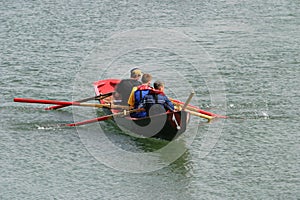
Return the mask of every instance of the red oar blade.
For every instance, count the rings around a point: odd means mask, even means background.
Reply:
[[[93,123],[99,121],[103,121],[108,120],[114,117],[119,116],[125,116],[129,114],[129,113],[138,112],[144,111],[144,109],[140,108],[141,109],[136,109],[128,111],[124,110],[123,112],[119,112],[117,113],[104,116],[103,116],[96,118],[91,119],[79,122],[69,124],[65,124],[65,126],[78,126],[86,124]]]
[[[55,100],[51,100],[37,99],[21,98],[14,98],[14,102],[32,103],[48,104],[52,104],[65,105],[67,106],[76,104],[76,102],[59,101]]]
[[[78,126],[86,124],[93,123],[99,121],[103,121],[108,120],[112,118],[112,115],[107,115],[109,116],[104,116],[96,118],[83,121],[75,123],[67,124],[64,125],[66,126],[70,126],[70,127],[74,126]]]

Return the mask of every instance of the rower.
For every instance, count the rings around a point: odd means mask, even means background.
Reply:
[[[113,96],[114,100],[113,102],[116,104],[125,105],[127,106],[128,99],[132,90],[133,87],[138,86],[142,84],[139,80],[140,79],[142,75],[142,71],[138,68],[132,68],[130,72],[130,78],[121,80],[121,81],[116,87],[115,92]]]
[[[139,108],[139,106],[143,99],[145,95],[146,95],[153,89],[150,85],[152,80],[152,76],[149,74],[144,74],[142,77],[142,85],[138,86],[133,88],[128,100],[128,106],[129,104],[130,108],[137,109]],[[144,111],[139,112],[133,113],[132,112],[131,117],[139,118],[144,117],[148,114]]]
[[[141,106],[139,107],[142,107],[146,109],[147,116],[148,116],[164,113],[167,111],[169,111],[173,112],[174,110],[174,106],[167,96],[164,93],[164,82],[160,81],[156,81],[154,84],[154,90],[150,90],[148,95],[145,95],[144,99]]]

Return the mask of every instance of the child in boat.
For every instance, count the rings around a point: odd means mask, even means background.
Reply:
[[[139,80],[140,79],[142,75],[142,71],[138,68],[132,68],[130,72],[130,78],[121,80],[121,81],[116,87],[115,92],[113,97],[114,99],[114,103],[116,104],[125,105],[127,106],[128,99],[132,90],[133,87],[138,86],[142,84]]]
[[[147,114],[146,115],[148,116],[164,113],[167,111],[169,111],[173,112],[174,110],[174,105],[164,93],[164,82],[160,81],[156,81],[154,84],[154,90],[151,90],[150,89],[149,94],[145,95],[144,100],[143,98],[142,104],[138,107],[143,108],[145,108]]]
[[[132,90],[128,100],[128,104],[131,108],[136,109],[137,109],[144,97],[146,95],[150,92],[149,91],[153,89],[150,85],[152,80],[152,76],[149,74],[144,74],[142,77],[142,85],[135,87]],[[144,111],[140,111],[142,112],[131,113],[131,117],[139,118],[144,117],[148,114]]]

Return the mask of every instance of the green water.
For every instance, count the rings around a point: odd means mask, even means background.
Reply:
[[[186,2],[166,1],[45,1],[12,1],[1,2],[0,14],[0,75],[0,199],[288,199],[300,199],[300,180],[299,135],[300,25],[299,2],[294,0],[270,1],[190,1]],[[170,153],[179,153],[179,158],[173,161],[170,154],[163,154],[145,159],[145,153],[156,151],[168,144],[162,141],[139,139],[126,135],[110,122],[101,125],[106,134],[97,135],[98,125],[83,126],[78,129],[59,127],[58,124],[93,118],[97,111],[87,108],[67,108],[55,111],[44,111],[46,105],[13,103],[13,97],[66,100],[85,98],[93,95],[92,82],[102,78],[124,78],[132,66],[140,66],[144,71],[152,73],[155,79],[165,79],[168,86],[167,94],[185,101],[191,89],[197,91],[192,103],[204,109],[229,116],[229,119],[221,119],[210,124],[193,117],[189,128],[183,137],[172,148]],[[127,152],[139,153],[140,159],[127,160]],[[107,147],[107,140],[125,152],[119,153]]]

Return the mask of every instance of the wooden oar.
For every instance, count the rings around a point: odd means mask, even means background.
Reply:
[[[196,112],[209,116],[220,118],[229,118],[226,116],[219,115],[206,111],[205,111],[195,106],[191,105],[187,105],[185,109],[188,110]],[[178,100],[177,100],[170,98],[169,98],[170,100],[173,104],[181,106],[185,104],[185,103]]]
[[[195,116],[196,116],[207,119],[208,121],[209,122],[216,117],[206,115],[198,112],[192,111],[186,109],[185,111]]]
[[[93,123],[95,122],[108,120],[112,118],[117,116],[121,116],[123,115],[125,116],[129,114],[129,113],[138,112],[144,111],[144,109],[137,109],[128,111],[125,110],[122,112],[117,113],[108,115],[95,118],[79,122],[68,124],[64,124],[64,126],[78,126],[86,124]]]
[[[69,124],[63,124],[66,126],[71,126],[69,127],[74,126],[78,126],[86,124],[95,122],[100,121],[104,121],[110,119],[115,115],[112,114],[110,115],[104,116],[96,118],[83,121]]]
[[[110,96],[114,93],[113,92],[109,92],[111,93],[101,94],[100,95],[87,98],[76,101],[74,102],[80,102],[80,103],[92,100],[99,100],[97,99],[101,100]],[[52,110],[61,108],[69,106],[70,105],[54,105],[56,106],[51,106],[44,109],[46,110]]]
[[[97,104],[89,103],[71,102],[64,101],[50,100],[38,99],[20,98],[14,98],[14,101],[17,102],[32,103],[49,104],[54,104],[68,106],[80,106],[91,107],[104,108],[102,107],[109,108],[116,108],[125,109],[129,109],[129,107],[127,106],[118,105],[104,104]]]
[[[183,110],[193,115],[203,118],[208,119],[208,123],[209,122],[214,118],[213,116],[209,116],[198,112],[188,110],[188,106],[191,100],[195,93],[194,94],[194,90],[193,93],[192,91],[185,103],[183,104],[182,109]]]
[[[189,104],[191,100],[195,93],[194,94],[194,90],[193,93],[192,91],[187,100],[183,105],[182,110],[185,110]]]

